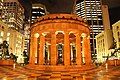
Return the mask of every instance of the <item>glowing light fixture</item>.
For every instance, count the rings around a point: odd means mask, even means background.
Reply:
[[[38,35],[40,34],[36,33],[33,35],[37,38],[40,36]]]

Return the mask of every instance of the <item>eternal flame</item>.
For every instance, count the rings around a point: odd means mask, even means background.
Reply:
[[[91,59],[90,40],[90,32],[89,27],[86,23],[85,20],[73,14],[49,14],[38,19],[35,24],[33,24],[31,28],[30,45],[30,56],[29,63],[28,67],[31,68],[46,71],[77,71],[89,69],[91,68],[91,63],[92,63]]]

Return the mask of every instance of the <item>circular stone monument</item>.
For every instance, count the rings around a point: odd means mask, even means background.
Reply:
[[[76,71],[85,70],[93,68],[91,65],[92,63],[91,57],[90,42],[90,32],[89,27],[86,23],[85,20],[75,15],[71,14],[50,14],[45,16],[44,16],[35,21],[37,22],[31,26],[30,43],[30,56],[29,63],[28,67],[31,68],[39,70],[48,71]]]

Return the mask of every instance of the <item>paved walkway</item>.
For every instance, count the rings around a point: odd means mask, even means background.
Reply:
[[[0,80],[120,80],[120,66],[114,67],[110,66],[108,70],[106,70],[104,66],[91,70],[87,71],[77,72],[49,72],[37,71],[24,68],[25,67],[17,66],[15,69],[11,66],[0,66]]]

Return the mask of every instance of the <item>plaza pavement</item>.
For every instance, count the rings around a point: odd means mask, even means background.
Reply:
[[[15,68],[12,66],[0,66],[0,80],[120,80],[120,66],[108,66],[108,69],[105,68],[105,66],[101,66],[95,69],[90,70],[86,71],[76,72],[47,72],[35,70],[28,69],[24,67],[20,66],[16,66]]]

